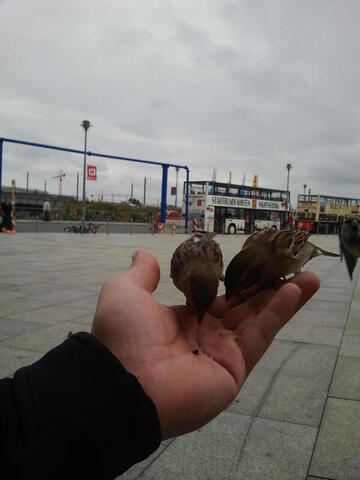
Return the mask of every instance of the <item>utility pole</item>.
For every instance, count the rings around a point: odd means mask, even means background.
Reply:
[[[79,199],[79,173],[77,173],[77,182],[76,197],[77,202]]]
[[[46,181],[45,179],[44,186],[44,191],[46,194]]]
[[[85,226],[86,208],[86,161],[87,139],[87,132],[91,125],[90,121],[84,119],[81,125],[84,129],[85,134],[84,143],[84,152],[83,173],[83,188],[82,209],[82,234],[83,234]]]
[[[290,209],[290,199],[289,184],[289,180],[290,170],[292,167],[291,163],[285,164],[288,171],[287,176],[287,223],[289,223]]]
[[[131,187],[131,193],[130,200],[132,203],[133,197],[133,185],[134,185],[132,182]]]
[[[146,177],[144,177],[144,191],[143,200],[143,204],[145,207],[146,199]]]
[[[29,172],[27,172],[26,188],[27,193],[28,192],[29,184]]]
[[[177,208],[178,191],[178,175],[179,169],[180,168],[176,167],[176,183],[175,200],[175,207]]]

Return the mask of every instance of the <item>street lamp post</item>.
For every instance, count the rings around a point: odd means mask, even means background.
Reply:
[[[176,182],[175,199],[175,207],[177,208],[178,191],[178,177],[179,169],[180,168],[176,167]]]
[[[81,231],[83,234],[85,227],[86,205],[86,162],[87,140],[87,132],[91,125],[90,121],[86,120],[84,120],[81,124],[81,125],[84,129],[85,133],[84,146],[84,152],[83,173],[83,188],[82,209],[82,214]]]
[[[292,167],[291,163],[287,163],[286,165],[287,171],[288,169],[287,178],[287,224],[289,224],[290,208],[290,199],[289,184],[289,180],[290,170]]]

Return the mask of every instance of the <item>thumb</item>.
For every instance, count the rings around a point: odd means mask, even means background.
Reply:
[[[132,263],[126,274],[131,280],[134,283],[139,287],[151,293],[156,289],[159,282],[160,276],[160,268],[157,259],[149,253],[143,250],[137,250],[132,257]]]

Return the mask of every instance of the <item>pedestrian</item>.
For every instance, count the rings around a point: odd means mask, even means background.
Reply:
[[[13,231],[13,223],[12,214],[13,208],[11,204],[10,199],[6,199],[2,202],[1,206],[2,216],[2,232],[4,233]]]
[[[50,214],[51,206],[49,201],[48,199],[44,202],[43,207],[43,220],[45,221],[49,221],[50,219]]]

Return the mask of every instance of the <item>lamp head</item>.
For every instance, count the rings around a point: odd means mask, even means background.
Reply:
[[[81,124],[81,125],[85,130],[86,131],[92,126],[90,122],[91,121],[86,120],[82,120],[84,121]]]

